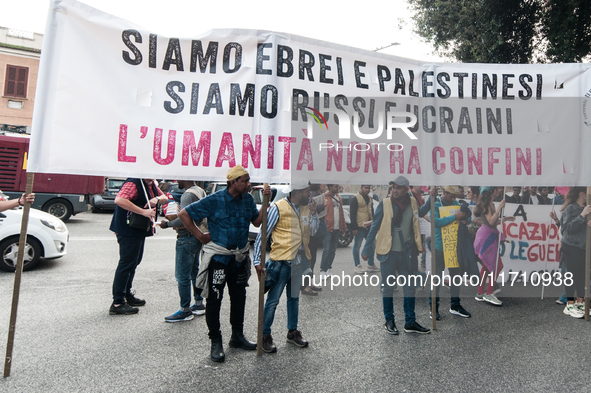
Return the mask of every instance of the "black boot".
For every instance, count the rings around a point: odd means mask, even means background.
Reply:
[[[230,347],[236,348],[240,348],[246,350],[256,350],[257,346],[257,344],[253,342],[248,341],[245,337],[243,333],[241,333],[233,332],[231,338],[229,342]]]
[[[212,341],[211,346],[211,354],[210,354],[212,361],[217,362],[224,362],[225,358],[222,342],[221,340],[217,341]]]

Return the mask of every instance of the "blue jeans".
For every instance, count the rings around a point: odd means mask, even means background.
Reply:
[[[369,232],[369,229],[363,228],[358,228],[358,235],[354,237],[353,250],[353,257],[355,266],[358,266],[360,263],[360,259],[359,255],[362,241],[366,238]],[[373,266],[374,264],[374,248],[372,247],[370,255],[368,255],[368,265]]]
[[[198,273],[199,263],[199,256],[202,245],[194,236],[177,237],[176,246],[175,269],[175,277],[177,281],[181,308],[186,308],[190,307],[191,299],[191,287],[195,285],[195,280]],[[195,301],[201,301],[203,298],[194,291]]]
[[[301,270],[300,265],[292,266],[286,261],[277,261],[281,265],[276,283],[270,289],[268,293],[264,309],[263,330],[263,334],[270,334],[274,318],[277,305],[284,288],[286,288],[287,302],[287,330],[293,330],[297,329],[298,321],[299,295],[301,283]]]
[[[142,260],[145,241],[145,237],[137,237],[117,235],[117,239],[119,246],[119,253],[120,257],[114,278],[112,290],[114,304],[121,304],[125,303],[125,297],[131,294],[131,289],[136,269]]]
[[[334,230],[333,232],[329,232],[324,239],[323,244],[322,260],[321,261],[320,270],[325,272],[331,268],[334,260],[336,249],[338,245],[338,240],[340,236],[340,230]]]
[[[416,321],[415,310],[415,300],[416,282],[408,277],[413,273],[409,271],[406,260],[407,256],[402,252],[390,251],[386,260],[380,263],[380,267],[382,279],[383,290],[382,294],[383,306],[383,310],[386,321],[394,321],[393,294],[395,286],[396,274],[406,277],[405,285],[403,287],[403,297],[404,295],[403,307],[405,315],[405,325],[411,324]]]
[[[456,275],[462,276],[463,273],[461,268],[448,268],[450,277],[450,298],[451,308],[453,308],[460,305],[460,287],[453,285],[453,277],[458,276]],[[444,272],[445,268],[444,252],[440,250],[435,249],[435,270],[432,269],[432,274],[438,275],[441,279],[441,273]],[[436,304],[438,309],[440,298],[439,300],[439,295],[440,289],[444,281],[440,285],[436,287]],[[431,296],[429,298],[429,305],[433,304],[432,303]]]

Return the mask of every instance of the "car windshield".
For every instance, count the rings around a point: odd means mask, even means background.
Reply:
[[[271,188],[272,193],[272,197],[269,200],[273,202],[281,199],[287,196],[289,194],[284,193],[283,191],[276,188]],[[251,193],[253,196],[256,204],[262,204],[262,188],[258,187],[252,189]]]
[[[211,194],[214,186],[215,184],[215,191],[217,192],[223,190],[227,188],[227,184],[225,183],[209,183],[205,190],[207,195]]]
[[[125,180],[119,179],[109,179],[108,182],[108,189],[120,189],[121,187],[125,182]]]

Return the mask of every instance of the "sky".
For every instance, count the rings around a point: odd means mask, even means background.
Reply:
[[[427,62],[437,62],[445,60],[435,54],[432,46],[425,43],[413,32],[413,24],[406,0],[366,0],[362,2],[346,2],[329,0],[317,1],[284,2],[252,0],[246,1],[226,0],[222,1],[158,0],[81,0],[81,2],[151,30],[158,34],[173,37],[192,37],[216,28],[242,28],[268,30],[298,35],[369,50],[373,50],[395,43],[399,43],[379,52]],[[0,0],[0,26],[44,34],[50,0]]]

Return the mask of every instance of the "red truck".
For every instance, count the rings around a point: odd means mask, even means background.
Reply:
[[[71,216],[87,210],[91,194],[100,194],[104,191],[105,177],[95,176],[36,173],[33,184],[33,191],[36,195],[35,200],[31,207],[50,213],[66,222]],[[29,135],[13,136],[0,135],[0,190],[11,198],[17,198],[26,190],[26,165],[29,146]]]

